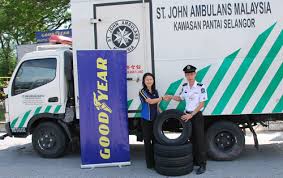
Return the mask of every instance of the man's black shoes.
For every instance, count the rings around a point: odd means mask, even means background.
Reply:
[[[149,164],[147,164],[147,168],[149,169],[153,169],[155,166],[154,162],[153,162]]]
[[[206,166],[203,165],[199,167],[196,172],[197,175],[203,174],[206,170]]]

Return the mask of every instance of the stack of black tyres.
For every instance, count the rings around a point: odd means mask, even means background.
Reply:
[[[190,174],[193,170],[193,151],[192,144],[188,141],[191,135],[192,127],[190,122],[184,122],[181,117],[184,113],[174,109],[165,111],[159,115],[155,121],[154,126],[154,132],[155,140],[154,149],[155,169],[159,174],[167,176],[180,176]],[[176,139],[172,139],[168,138],[164,135],[162,127],[165,122],[170,122],[170,120],[175,120],[177,119],[182,126],[182,132],[180,136]]]

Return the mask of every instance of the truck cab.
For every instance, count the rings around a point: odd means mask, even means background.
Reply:
[[[54,45],[50,46],[42,46],[41,48],[34,52],[26,54],[19,62],[16,67],[6,90],[7,98],[5,102],[6,108],[6,128],[8,136],[21,137],[25,137],[32,134],[33,146],[38,153],[44,157],[57,157],[63,154],[66,148],[68,142],[71,138],[70,128],[74,128],[79,123],[75,121],[74,104],[74,100],[72,60],[73,59],[70,47],[62,45]]]

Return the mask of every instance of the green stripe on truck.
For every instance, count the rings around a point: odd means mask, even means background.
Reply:
[[[223,62],[216,73],[211,82],[207,88],[208,100],[204,103],[206,103],[205,106],[207,105],[213,96],[215,92],[218,87],[229,69],[240,50],[239,48],[238,50],[234,52],[228,56],[223,60]]]
[[[283,97],[282,95],[279,101],[273,110],[273,113],[279,113],[283,112]]]
[[[18,117],[14,119],[11,124],[11,128],[14,128],[16,123],[17,122],[19,118]]]
[[[198,71],[195,80],[196,78],[196,81],[201,83],[203,79],[209,70],[211,66],[211,65],[208,66]]]
[[[267,39],[273,29],[275,25],[276,24],[274,24],[261,34],[259,36],[256,40],[252,47],[240,66],[233,78],[230,82],[228,86],[224,92],[222,96],[214,109],[212,113],[214,115],[220,115],[236,90],[240,83],[244,77],[250,66],[261,49],[263,45]]]
[[[39,114],[42,107],[37,107],[34,113],[34,115],[35,115]]]
[[[235,114],[240,114],[244,109],[246,105],[249,101],[259,84],[262,80],[267,71],[279,52],[282,46],[283,42],[283,32],[282,30],[279,36],[276,40],[271,49],[268,53],[266,57],[262,63],[251,81],[248,86],[244,93],[241,97],[238,103],[232,113]]]
[[[137,112],[134,117],[139,118],[137,117],[141,117],[141,113]],[[138,108],[138,110],[141,110],[142,105],[140,104]]]
[[[49,105],[45,108],[44,113],[49,113],[52,106]]]
[[[133,98],[132,100],[128,100],[127,103],[127,105],[128,109],[129,109],[133,101]]]
[[[22,128],[24,125],[31,111],[32,110],[28,111],[24,114],[24,115],[20,123],[19,128]]]
[[[57,105],[54,111],[55,114],[59,112],[62,106],[63,105]]]
[[[179,79],[181,80],[176,81],[172,83],[171,83],[169,87],[165,93],[165,95],[175,95],[175,94],[177,90],[181,84],[183,80],[184,79]],[[161,101],[159,107],[160,105],[160,109],[164,111],[165,110],[166,110],[170,102],[171,101]]]
[[[283,63],[281,63],[280,67],[277,71],[275,75],[271,81],[269,85],[266,89],[264,93],[257,104],[253,111],[253,113],[261,113],[265,107],[266,105],[269,101],[272,95],[276,89],[279,85],[283,77]]]

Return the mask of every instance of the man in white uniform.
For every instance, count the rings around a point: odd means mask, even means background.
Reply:
[[[173,100],[178,101],[185,100],[186,104],[186,114],[182,116],[183,120],[187,121],[191,120],[192,124],[192,134],[193,148],[195,160],[194,159],[195,164],[199,166],[198,170],[197,170],[196,174],[203,174],[206,170],[206,147],[205,143],[204,124],[204,119],[202,113],[202,111],[204,108],[205,101],[207,100],[207,94],[205,86],[203,84],[199,83],[195,80],[196,74],[196,67],[191,65],[187,65],[183,70],[188,83],[183,84],[182,91],[179,96],[173,96]]]

